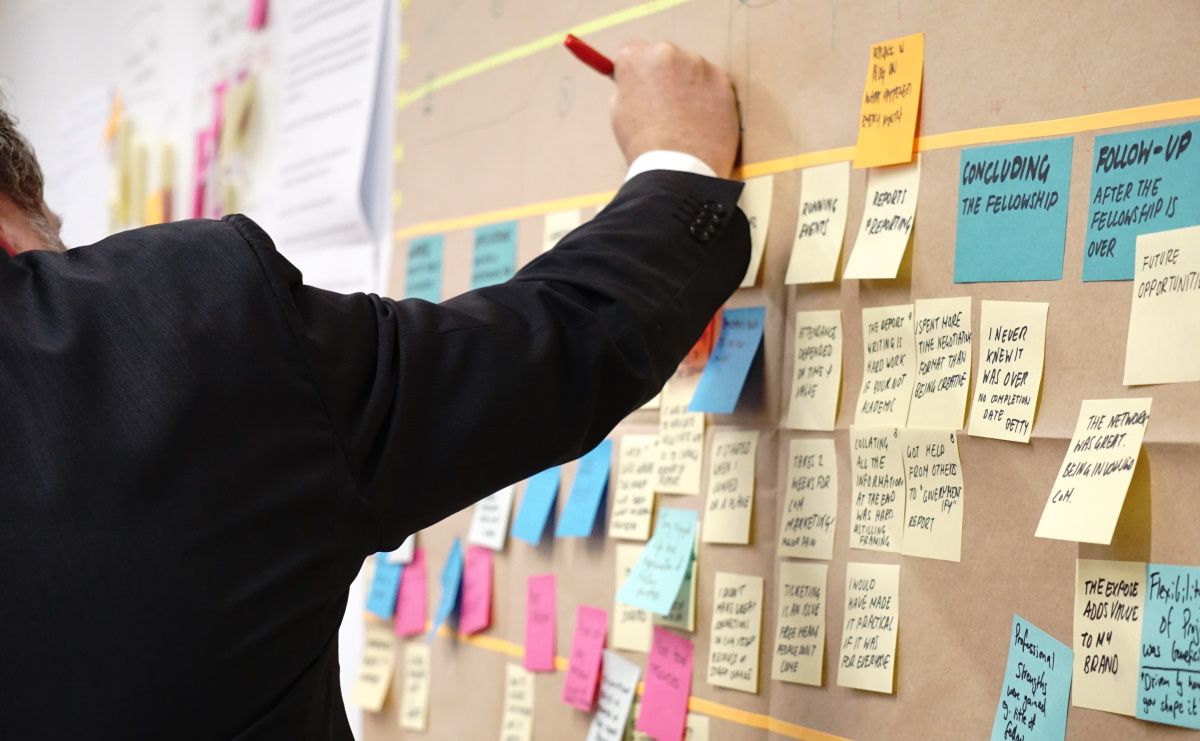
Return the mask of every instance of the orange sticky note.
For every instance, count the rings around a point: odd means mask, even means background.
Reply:
[[[924,40],[923,32],[872,45],[862,103],[858,137],[853,164],[855,168],[875,167],[911,162],[913,157],[923,72]]]

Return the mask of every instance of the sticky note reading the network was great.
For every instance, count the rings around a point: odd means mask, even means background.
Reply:
[[[569,233],[582,224],[583,220],[581,209],[572,209],[563,211],[546,214],[544,221],[543,239],[541,252],[545,253],[551,249],[563,238]]]
[[[904,426],[907,421],[917,368],[912,303],[893,306],[866,308],[862,311],[864,358],[863,382],[858,399],[854,423],[858,425],[885,425]]]
[[[444,239],[442,235],[430,235],[411,240],[408,246],[404,297],[424,300],[434,303],[440,302],[442,298],[443,256]]]
[[[692,676],[694,647],[692,641],[662,627],[655,626],[645,679],[645,687],[636,722],[636,729],[658,739],[681,739],[684,733]]]
[[[922,84],[924,52],[924,37],[921,32],[872,45],[862,101],[857,144],[855,149],[854,166],[858,168],[909,162],[913,156]]]
[[[723,310],[721,327],[713,350],[705,367],[688,410],[692,412],[702,412],[726,414],[734,412],[754,358],[762,342],[765,323],[765,306],[754,306]]]
[[[627,434],[621,438],[614,498],[609,526],[609,534],[614,538],[645,541],[649,536],[654,504],[654,490],[657,459],[657,435]]]
[[[798,208],[797,224],[785,280],[786,285],[830,282],[834,280],[841,253],[847,217],[850,167],[850,162],[840,162],[806,169],[801,171],[801,196]]]
[[[647,653],[650,647],[653,621],[649,612],[643,609],[623,604],[614,597],[613,622],[611,634],[611,643],[613,648]],[[615,594],[619,595],[621,589],[644,549],[642,545],[621,543],[616,546],[616,565]]]
[[[718,571],[715,575],[713,606],[707,676],[708,684],[757,694],[758,682],[763,600],[763,577],[736,574]]]
[[[1095,139],[1087,233],[1085,237],[1083,281],[1128,280],[1134,276],[1135,239],[1138,235],[1200,225],[1200,179],[1195,175],[1200,169],[1200,142],[1194,141],[1200,122],[1191,123],[1099,136]]]
[[[895,279],[912,233],[920,181],[920,157],[909,164],[871,170],[868,176],[868,188],[862,221],[845,272],[846,279]]]
[[[1200,654],[1197,633],[1197,617],[1200,613],[1200,568],[1150,563],[1147,568],[1145,610],[1142,628],[1136,718],[1194,729],[1200,729]]]
[[[418,635],[424,631],[427,612],[427,579],[425,549],[416,548],[411,562],[405,566],[401,579],[397,601],[394,628],[396,634],[403,637]]]
[[[792,381],[789,399],[786,426],[791,429],[800,429],[832,431],[835,426],[842,371],[842,319],[840,310],[796,312]]]
[[[534,702],[535,687],[533,674],[520,665],[511,662],[506,665],[504,703],[501,724],[500,741],[532,741],[533,734]]]
[[[558,466],[537,473],[527,480],[524,494],[512,527],[512,535],[535,546],[539,544],[549,518],[554,509],[560,484],[561,470]]]
[[[980,334],[982,345],[968,429],[969,435],[1027,443],[1031,436],[1043,371],[1048,304],[1035,302],[985,301],[981,302]]]
[[[663,390],[659,420],[658,451],[655,491],[661,493],[686,494],[698,495],[700,491],[701,465],[704,441],[705,413],[689,411],[689,406],[700,379],[700,372],[682,365]]]
[[[617,595],[618,602],[645,609],[660,616],[668,614],[693,559],[697,525],[696,511],[664,507],[659,510],[657,526],[640,558],[634,566]]]
[[[1005,741],[1019,738],[1028,741],[1061,741],[1065,736],[1071,677],[1072,652],[1067,646],[1014,613],[1007,662],[997,710],[990,737],[991,741]]]
[[[604,499],[610,471],[613,445],[611,439],[606,439],[578,460],[571,489],[556,530],[556,537],[587,537],[591,535],[600,506]]]
[[[825,642],[827,576],[828,566],[824,564],[800,563],[786,561],[779,564],[778,615],[772,665],[772,679],[821,687]]]
[[[789,442],[787,485],[779,528],[778,556],[783,557],[830,559],[832,555],[836,521],[838,488],[836,452],[833,439],[794,439]]]
[[[527,580],[527,590],[525,621],[525,638],[524,667],[530,671],[551,672],[555,671],[556,631],[556,577],[553,573],[529,576]]]
[[[586,741],[623,741],[623,736],[636,690],[641,668],[635,663],[612,651],[605,650],[603,654],[603,668],[597,710],[589,726]]]
[[[366,605],[367,610],[384,619],[389,619],[393,617],[399,585],[404,568],[404,564],[394,564],[389,562],[386,553],[377,553],[375,560],[375,569],[370,588]]]
[[[460,540],[455,537],[441,574],[441,595],[438,607],[436,611],[430,637],[430,639],[458,608],[463,569],[463,554]]]
[[[971,372],[972,344],[971,297],[916,300],[914,307],[914,336],[916,351],[916,379],[908,415],[908,427],[958,430],[963,424]]]
[[[469,543],[480,545],[495,551],[502,551],[506,541],[509,519],[515,487],[509,486],[492,494],[475,504],[467,538]]]
[[[885,693],[894,692],[895,656],[899,611],[899,565],[847,562],[844,617],[845,626],[841,642],[841,654],[837,680],[837,685]]]
[[[957,227],[954,278],[955,283],[1010,281],[1060,280],[1062,276],[1073,142],[1071,137],[1052,140],[1016,143],[962,150],[960,157]]]
[[[1200,380],[1200,290],[1200,226],[1139,235],[1136,241],[1136,256],[1123,382],[1128,385],[1190,382]]]
[[[399,726],[406,730],[424,732],[428,726],[428,717],[431,663],[431,653],[428,645],[421,643],[407,643],[405,648],[402,672],[403,694],[399,718]]]
[[[594,707],[599,686],[602,657],[607,630],[607,616],[604,610],[582,605],[577,610],[576,623],[568,666],[564,682],[562,697],[563,702],[579,709],[590,712]]]
[[[514,275],[516,264],[517,238],[517,221],[509,221],[479,227],[475,230],[470,289],[472,290],[504,282]]]
[[[367,624],[361,667],[351,694],[351,703],[368,711],[378,712],[385,702],[392,677],[395,658],[395,639],[385,625]]]
[[[852,427],[850,431],[852,462],[852,486],[850,548],[900,553],[905,511],[905,480],[903,447],[898,428],[874,428]]]
[[[484,547],[473,545],[467,548],[462,583],[462,607],[459,625],[459,630],[462,635],[472,635],[490,627],[493,573],[492,552]]]
[[[900,439],[904,452],[906,498],[901,554],[957,562],[961,560],[961,548],[964,500],[964,487],[957,442],[957,433],[951,430],[906,429],[901,432]]]
[[[753,504],[756,455],[759,432],[755,430],[718,430],[713,437],[709,473],[709,482],[702,533],[703,543],[749,544],[750,528]]]
[[[773,194],[774,177],[769,175],[746,180],[738,205],[745,214],[750,225],[751,255],[747,271],[739,287],[753,287],[757,282],[766,245]]]
[[[1132,716],[1136,713],[1139,675],[1138,670],[1143,624],[1147,563],[1079,559],[1077,564],[1073,640],[1074,655],[1071,700],[1073,706],[1090,708]]]

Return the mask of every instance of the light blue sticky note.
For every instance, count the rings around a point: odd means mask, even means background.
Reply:
[[[991,734],[991,741],[1008,741],[1015,738],[1030,741],[1061,741],[1065,736],[1072,672],[1073,653],[1067,646],[1014,613],[1009,640],[1009,651],[996,714]]]
[[[1200,568],[1150,563],[1147,568],[1145,604],[1142,630],[1136,718],[1200,730]]]
[[[1062,276],[1072,157],[1073,137],[966,149],[961,152],[958,175],[957,230],[954,282],[973,282],[1059,280]]]
[[[1083,281],[1128,280],[1133,279],[1136,235],[1168,230],[1200,224],[1200,143],[1195,136],[1200,130],[1200,122],[1100,136],[1095,139],[1087,232],[1084,243]]]
[[[754,357],[762,340],[765,321],[765,306],[725,309],[716,343],[703,372],[689,407],[690,412],[733,413]]]
[[[378,553],[375,559],[376,563],[365,609],[384,619],[391,619],[394,613],[400,581],[404,566],[400,564],[389,563],[386,553]]]
[[[429,635],[431,640],[438,630],[458,609],[460,592],[464,563],[463,553],[460,538],[455,538],[441,573],[441,595],[432,628]]]
[[[536,546],[540,543],[548,518],[554,507],[560,483],[561,471],[559,467],[554,467],[536,474],[527,481],[523,497],[512,527],[512,535]]]
[[[476,289],[504,282],[514,275],[516,263],[517,235],[517,221],[508,221],[479,227],[475,229],[470,289]]]
[[[425,300],[434,303],[440,302],[442,298],[443,252],[444,238],[441,234],[425,236],[411,240],[408,246],[405,292],[405,297]]]
[[[617,601],[664,616],[670,613],[693,557],[698,519],[696,511],[663,507],[659,511],[656,527],[642,554],[633,567],[617,595]]]
[[[599,507],[604,498],[610,471],[613,444],[611,440],[607,439],[579,459],[573,483],[556,528],[555,537],[588,537],[592,532]]]

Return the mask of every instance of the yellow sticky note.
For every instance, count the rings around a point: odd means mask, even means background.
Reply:
[[[851,427],[850,432],[852,474],[850,548],[900,553],[905,509],[905,484],[903,446],[898,428],[892,427],[877,428]]]
[[[796,312],[795,321],[792,380],[788,405],[787,428],[830,431],[835,428],[838,399],[841,385],[843,343],[841,310]]]
[[[565,236],[583,223],[582,211],[578,208],[546,214],[544,221],[544,227],[541,253],[549,251]]]
[[[646,541],[649,536],[654,505],[654,489],[657,461],[657,435],[627,434],[621,438],[614,498],[609,526],[609,536],[620,539]]]
[[[1110,543],[1140,451],[1144,434],[1150,419],[1151,398],[1083,400],[1074,434],[1036,530],[1036,537],[1104,544]]]
[[[640,407],[639,410],[658,410],[661,405],[662,391],[658,394],[657,394]]]
[[[1136,239],[1135,265],[1123,384],[1134,385],[1200,381],[1200,279],[1200,226],[1139,235]]]
[[[686,714],[685,729],[682,741],[709,741],[709,717],[691,712]],[[656,741],[652,737],[635,729],[635,724],[640,708],[640,702],[635,700],[631,708],[627,722],[625,732],[622,737],[623,741]]]
[[[736,431],[730,430],[719,430],[714,433],[710,458],[708,489],[703,524],[702,541],[708,543],[748,544],[750,540],[750,528],[754,494],[756,452],[759,433],[755,430]]]
[[[1048,304],[1036,302],[985,301],[981,303],[980,331],[981,345],[979,365],[968,429],[969,435],[1027,443],[1031,436],[1043,371]]]
[[[846,279],[892,279],[896,277],[911,236],[920,185],[920,158],[916,157],[910,164],[874,169],[869,172],[867,194],[862,221],[845,272]]]
[[[779,566],[778,616],[772,666],[772,679],[821,687],[825,642],[827,575],[828,566],[824,564],[781,562]]]
[[[351,703],[371,712],[378,712],[382,708],[387,697],[395,661],[395,636],[388,626],[369,623],[366,627],[365,641],[360,670],[351,694]]]
[[[656,492],[662,493],[699,495],[700,491],[701,467],[704,439],[705,417],[703,413],[687,411],[701,375],[697,369],[681,368],[667,384],[663,391],[660,412],[660,430],[658,438],[658,458]]]
[[[871,48],[863,96],[854,162],[855,168],[880,166],[909,162],[913,156],[923,74],[924,38],[922,32],[874,44]]]
[[[1137,687],[1146,583],[1147,563],[1078,559],[1077,564],[1073,641],[1072,705],[1132,716],[1136,713]]]
[[[899,613],[899,565],[848,562],[846,570],[844,621],[837,685],[884,693],[894,692],[895,652]]]
[[[612,632],[610,637],[613,648],[648,653],[652,641],[653,622],[648,611],[618,602],[614,599]],[[642,554],[643,545],[621,543],[616,546],[616,574],[614,595],[618,593],[629,573]]]
[[[763,579],[759,577],[718,571],[715,575],[707,680],[709,684],[757,694],[763,599]]]
[[[692,632],[696,631],[695,620],[697,598],[698,536],[693,542],[692,558],[686,570],[675,598],[666,615],[651,614],[653,623],[661,626],[674,628],[681,631]]]
[[[958,298],[928,299],[917,300],[914,305],[914,337],[916,349],[916,378],[908,418],[908,427],[959,430],[963,425],[970,380],[973,339],[971,301],[970,296]]]
[[[144,221],[147,226],[166,222],[165,211],[164,193],[161,189],[153,191],[146,196],[144,207]]]
[[[906,429],[901,432],[900,441],[904,448],[906,499],[904,514],[904,531],[902,537],[902,554],[957,562],[961,560],[961,543],[964,503],[964,486],[955,430]]]
[[[429,644],[422,642],[411,642],[406,644],[403,666],[403,696],[398,725],[403,729],[423,732],[427,730],[430,683],[430,672],[431,662]]]
[[[789,442],[787,474],[783,513],[779,525],[778,556],[785,557],[832,559],[836,520],[838,483],[836,451],[833,439],[794,439]]]
[[[534,700],[534,678],[532,673],[519,664],[509,662],[506,667],[504,702],[501,724],[500,741],[531,741],[533,734]]]
[[[787,285],[830,282],[834,280],[841,253],[846,225],[849,190],[850,162],[840,162],[804,169],[801,174],[801,196],[797,211],[797,224],[785,279]]]
[[[913,304],[867,308],[862,311],[864,362],[863,382],[858,399],[854,423],[858,425],[877,425],[902,426],[906,424],[915,380],[916,362],[913,326]]]
[[[750,287],[756,285],[766,245],[773,195],[773,176],[763,176],[747,180],[738,202],[739,206],[745,214],[750,224],[751,256],[747,271],[739,287]]]

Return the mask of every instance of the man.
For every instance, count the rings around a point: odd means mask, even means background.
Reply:
[[[666,44],[626,46],[616,60],[613,129],[633,174],[604,212],[506,282],[437,304],[342,295],[307,287],[261,229],[244,217],[160,225],[119,234],[91,246],[60,252],[55,219],[42,203],[40,169],[6,116],[0,119],[0,243],[11,256],[0,261],[0,734],[10,739],[349,739],[339,688],[336,639],[349,585],[368,554],[397,547],[408,534],[542,469],[579,457],[661,387],[715,311],[736,288],[748,263],[748,225],[736,205],[740,184],[710,176],[729,176],[739,140],[729,78],[698,57]]]

